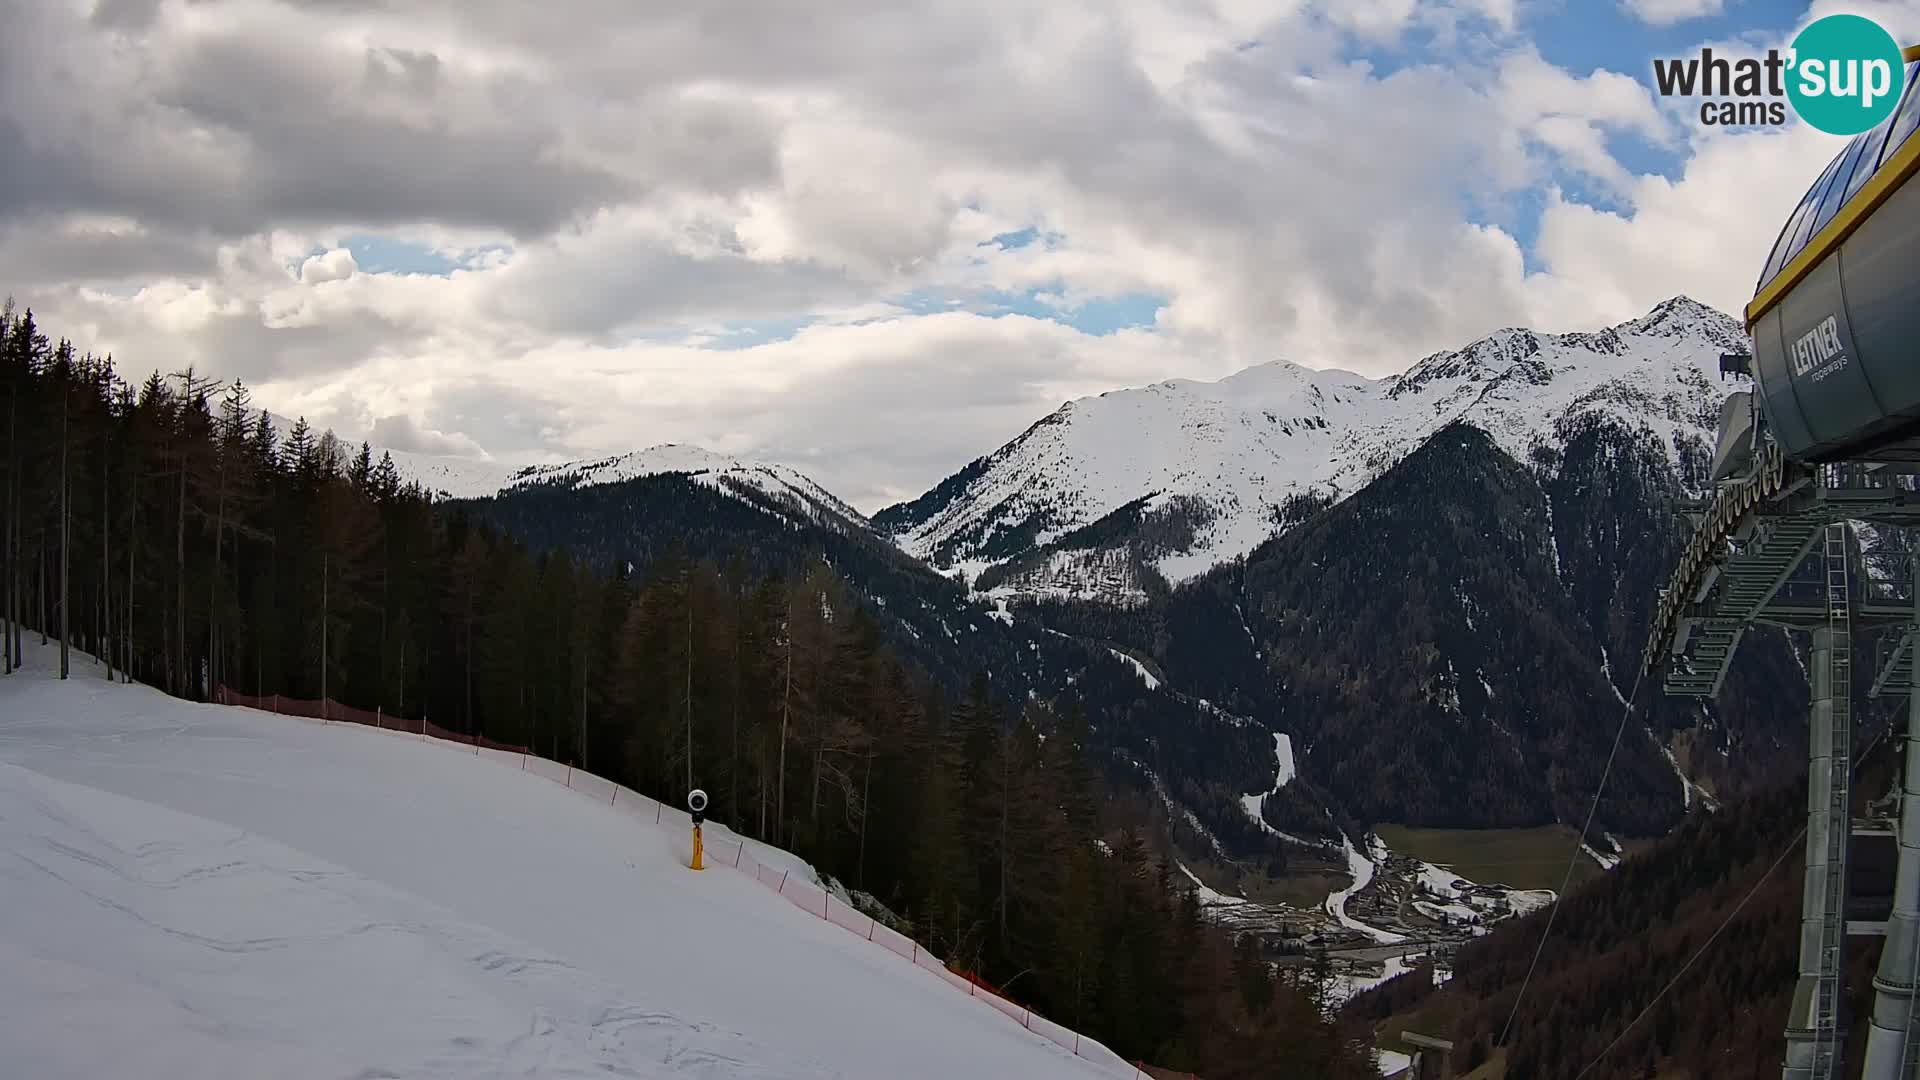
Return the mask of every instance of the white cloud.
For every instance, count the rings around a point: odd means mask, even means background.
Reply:
[[[1724,7],[1724,0],[1622,0],[1622,7],[1640,20],[1655,26],[1666,26],[1692,19],[1720,14]]]
[[[858,0],[798,6],[726,0],[684,5],[576,0],[535,10],[514,0],[68,0],[14,5],[0,54],[10,158],[0,174],[0,266],[38,268],[35,281],[5,283],[51,327],[121,360],[246,377],[262,404],[364,437],[507,459],[593,454],[675,439],[794,462],[867,508],[929,484],[1073,395],[1170,377],[1212,378],[1275,356],[1379,374],[1507,324],[1576,329],[1630,316],[1676,291],[1735,309],[1780,216],[1831,147],[1805,131],[1724,136],[1685,125],[1626,74],[1558,69],[1521,38],[1526,8],[1508,0],[1144,0],[1134,4]],[[1096,336],[1033,317],[984,317],[989,295],[1055,292],[1065,305],[1137,293],[1164,301],[1154,327]],[[444,276],[375,272],[347,246],[366,235],[443,253],[461,267]],[[1634,175],[1615,154],[1619,139],[1646,141],[1689,157],[1678,181]],[[1432,40],[1437,61],[1389,69],[1356,58],[1410,39]],[[1620,213],[1585,207],[1555,185],[1588,177]],[[1531,252],[1510,206],[1545,199]],[[1003,251],[986,240],[1028,227],[1045,239]]]
[[[302,283],[311,285],[343,280],[352,277],[358,269],[354,256],[346,248],[338,248],[310,257],[302,264],[299,275]]]
[[[368,434],[373,443],[387,449],[431,455],[470,458],[485,458],[485,453],[478,443],[464,434],[443,432],[423,425],[413,417],[402,414],[379,417],[374,420]]]

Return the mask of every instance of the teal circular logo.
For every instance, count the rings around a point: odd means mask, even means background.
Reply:
[[[1848,136],[1870,130],[1889,115],[1900,102],[1906,76],[1901,47],[1890,34],[1873,21],[1857,15],[1835,14],[1812,22],[1794,39],[1788,59],[1788,96],[1798,115],[1813,127],[1830,134]]]

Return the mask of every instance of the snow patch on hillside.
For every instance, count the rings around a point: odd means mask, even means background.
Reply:
[[[1273,735],[1276,760],[1276,779],[1273,787],[1266,792],[1244,795],[1240,799],[1243,809],[1252,820],[1266,831],[1277,836],[1284,835],[1266,823],[1263,813],[1263,803],[1267,795],[1276,794],[1296,775],[1296,770],[1290,736],[1276,731]]]
[[[1204,884],[1201,879],[1183,864],[1176,863],[1180,870],[1195,886],[1200,904],[1203,908],[1214,907],[1229,907],[1245,905],[1249,902],[1243,898],[1230,896],[1217,892]]]
[[[1133,657],[1118,650],[1110,649],[1108,651],[1117,659],[1131,667],[1145,684],[1149,690],[1157,690],[1161,684],[1142,663]]]
[[[1610,870],[1616,867],[1621,859],[1618,855],[1609,855],[1601,853],[1590,845],[1583,842],[1581,846],[1583,852],[1604,870]]]

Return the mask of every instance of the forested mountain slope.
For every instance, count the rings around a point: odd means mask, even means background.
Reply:
[[[1455,1064],[1463,1074],[1497,1059],[1505,1080],[1639,1080],[1650,1076],[1729,1080],[1777,1074],[1784,1049],[1783,1032],[1795,984],[1806,811],[1804,779],[1766,786],[1726,804],[1720,813],[1693,816],[1676,831],[1563,902],[1542,949],[1546,912],[1507,923],[1460,950],[1451,980],[1437,990],[1427,972],[1395,980],[1349,1002],[1345,1015],[1354,1025],[1380,1025],[1394,1034],[1408,1025],[1456,1042]],[[1857,1019],[1869,1015],[1880,938],[1852,937],[1848,939],[1849,1007]],[[1882,742],[1863,757],[1856,787],[1858,810],[1896,775],[1898,757]],[[1863,1019],[1852,1026],[1849,1060],[1857,1062],[1865,1034]],[[1862,718],[1875,728],[1904,708],[1888,705]],[[1538,966],[1523,998],[1519,991],[1539,949]]]
[[[1013,695],[981,678],[953,688],[890,645],[880,629],[880,604],[813,557],[783,570],[665,557],[630,572],[514,542],[472,510],[436,501],[365,446],[356,452],[298,422],[284,437],[237,384],[221,387],[190,373],[127,385],[109,362],[48,339],[27,315],[0,318],[0,389],[7,442],[0,483],[0,672],[16,673],[29,635],[52,640],[45,663],[78,680],[132,679],[202,702],[228,684],[259,695],[318,698],[533,748],[675,803],[691,781],[712,793],[715,818],[786,847],[889,907],[919,939],[1034,1005],[1125,1053],[1226,1080],[1259,1076],[1277,1058],[1300,1062],[1301,1075],[1348,1080],[1368,1068],[1298,989],[1244,958],[1169,886],[1175,871],[1122,810],[1135,796],[1107,779],[1111,762],[1130,786],[1145,782],[1129,747],[1157,742],[1156,766],[1230,748],[1232,738],[1162,726],[1206,721],[1241,730],[1195,703],[1181,713],[1132,698],[1080,699],[1099,658],[1089,653],[1079,668],[1021,667],[1034,693]],[[1249,726],[1265,760],[1247,790],[1270,783],[1270,742]]]
[[[1609,675],[1635,670],[1656,585],[1689,528],[1676,503],[1685,489],[1653,436],[1602,414],[1580,413],[1561,423],[1561,449],[1522,465],[1469,423],[1449,426],[1356,495],[1336,505],[1305,506],[1299,523],[1248,556],[1143,607],[1056,603],[1036,609],[1050,626],[1128,643],[1159,664],[1170,682],[1291,734],[1304,784],[1362,822],[1484,827],[1581,820],[1631,686]],[[1707,709],[1666,700],[1648,689],[1612,774],[1597,828],[1625,835],[1659,835],[1676,822],[1692,796],[1663,749],[1677,729],[1699,739],[1690,774],[1721,791],[1789,769],[1799,751],[1806,690],[1779,634],[1754,633],[1720,702]],[[1295,797],[1292,807],[1268,807],[1279,827],[1305,827],[1317,809]]]

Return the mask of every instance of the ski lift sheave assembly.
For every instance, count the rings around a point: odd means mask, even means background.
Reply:
[[[1657,599],[1640,677],[1657,680],[1667,695],[1713,699],[1746,632],[1759,623],[1811,634],[1806,664],[1810,686],[1809,792],[1798,979],[1786,1025],[1787,1047],[1781,1075],[1789,1080],[1841,1077],[1846,1043],[1845,961],[1849,937],[1884,936],[1862,1066],[1863,1080],[1903,1080],[1920,1072],[1920,692],[1906,653],[1920,637],[1920,554],[1909,566],[1901,598],[1882,584],[1863,589],[1852,568],[1859,557],[1848,522],[1920,529],[1920,201],[1920,136],[1920,49],[1908,49],[1905,97],[1882,124],[1849,140],[1809,188],[1778,233],[1743,319],[1750,351],[1723,353],[1719,375],[1752,382],[1722,401],[1708,476],[1713,488],[1669,583]],[[1853,822],[1852,635],[1876,624],[1906,635],[1873,684],[1875,694],[1904,693],[1910,697],[1898,830],[1896,881],[1890,911],[1863,918],[1849,865],[1849,851],[1888,840]]]

